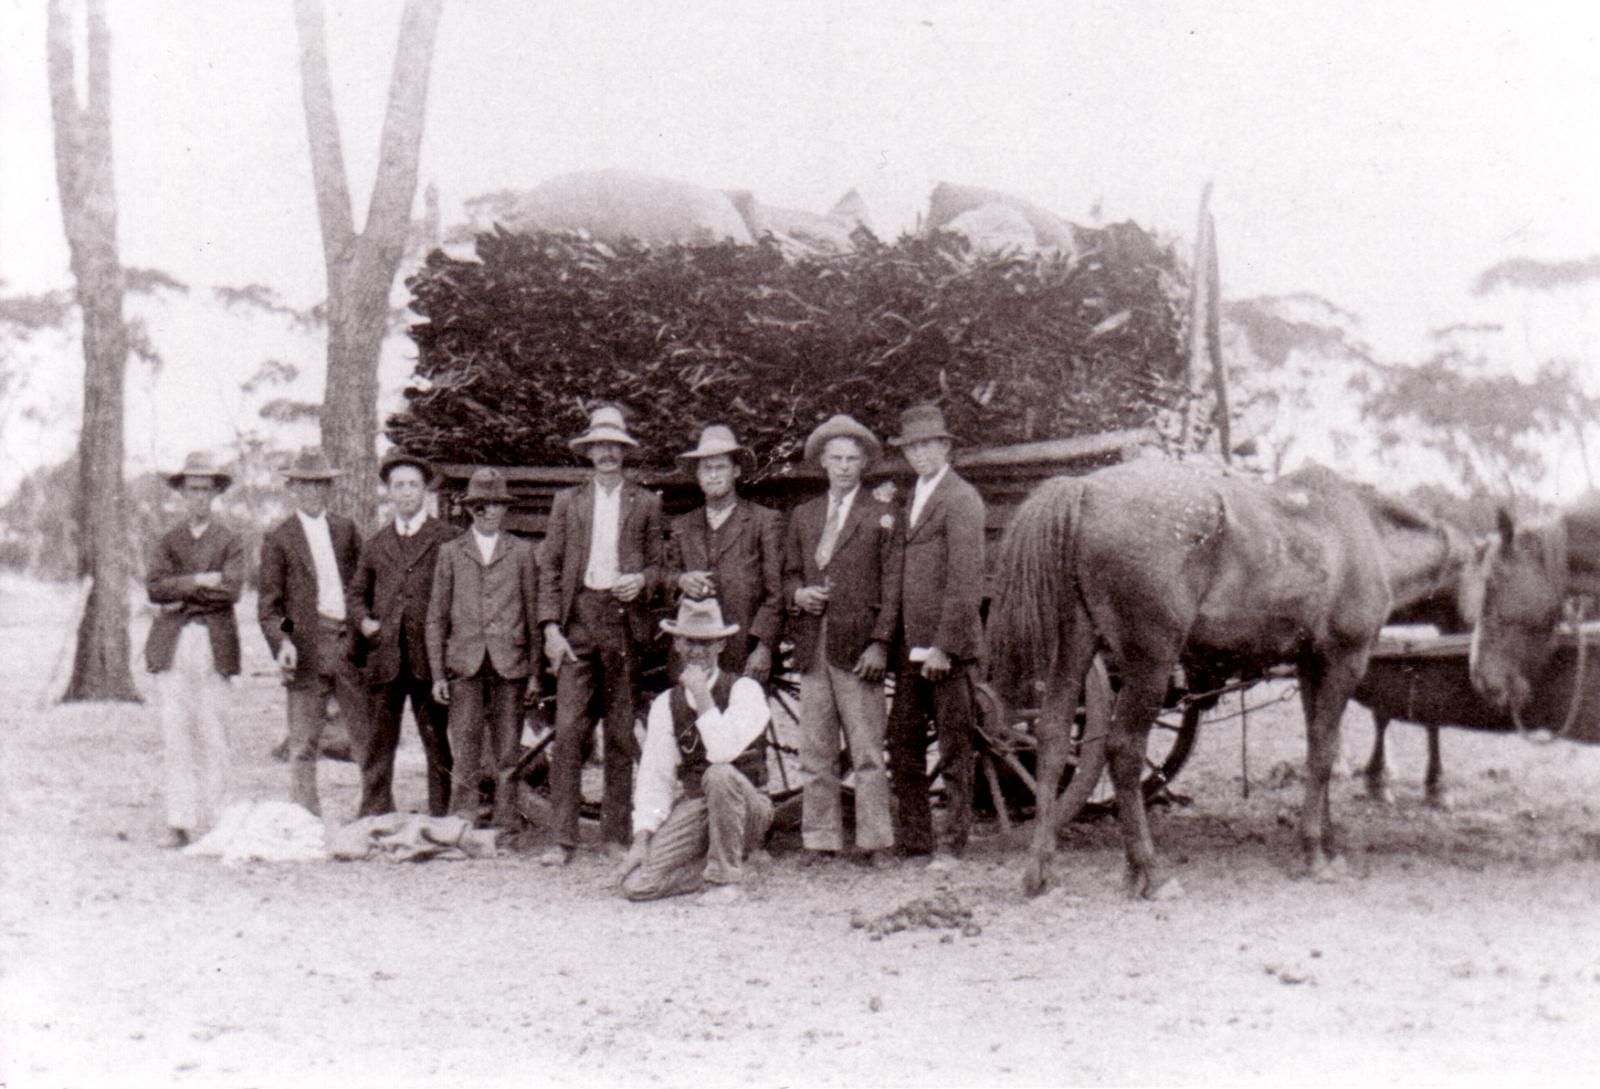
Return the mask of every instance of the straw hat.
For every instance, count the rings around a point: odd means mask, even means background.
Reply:
[[[384,484],[388,484],[390,472],[399,467],[409,465],[419,470],[423,475],[425,485],[431,486],[438,480],[438,472],[430,462],[419,456],[410,454],[398,448],[394,448],[387,453],[380,464],[377,475]]]
[[[922,404],[909,407],[901,413],[900,434],[887,440],[890,446],[899,447],[932,439],[944,439],[953,443],[958,440],[947,430],[942,410],[935,404]]]
[[[739,624],[724,624],[719,602],[714,598],[691,600],[686,598],[680,602],[676,620],[666,619],[659,622],[662,630],[673,636],[702,641],[714,641],[726,638],[740,631]]]
[[[568,446],[582,454],[582,446],[597,443],[608,442],[630,447],[638,447],[639,443],[627,432],[623,414],[616,405],[602,405],[591,412],[588,428],[585,433],[571,440]]]
[[[483,467],[475,470],[469,480],[466,492],[461,501],[463,505],[469,508],[490,503],[510,504],[512,500],[504,474],[501,470],[491,467]]]
[[[288,468],[282,471],[288,480],[317,481],[330,481],[341,475],[342,471],[333,468],[320,447],[309,446],[302,449]]]
[[[723,455],[735,457],[748,469],[753,469],[755,459],[752,451],[738,443],[732,430],[724,424],[714,424],[706,427],[702,431],[696,448],[677,455],[677,460],[686,471],[693,472],[695,467],[690,463],[703,459]]]
[[[197,451],[189,454],[186,458],[183,468],[166,476],[170,486],[175,489],[181,488],[186,478],[204,478],[216,480],[219,491],[228,489],[232,482],[232,476],[218,468],[210,454]]]
[[[860,443],[870,463],[878,461],[882,453],[881,443],[872,432],[853,418],[844,414],[837,414],[818,426],[807,438],[804,450],[805,460],[814,462],[819,461],[822,452],[828,441],[834,438],[842,437],[854,439]]]

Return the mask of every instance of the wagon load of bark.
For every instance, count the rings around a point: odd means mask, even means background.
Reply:
[[[1071,248],[984,248],[959,231],[936,229],[886,242],[858,228],[849,252],[797,256],[773,239],[659,244],[603,240],[585,231],[492,231],[479,234],[472,260],[436,251],[408,282],[420,323],[411,327],[419,355],[407,406],[387,423],[391,441],[438,460],[506,465],[571,465],[567,440],[584,428],[587,408],[600,400],[624,405],[645,466],[666,468],[704,423],[725,422],[756,452],[759,476],[795,457],[807,431],[834,412],[849,411],[882,435],[892,434],[901,408],[924,399],[942,402],[953,430],[975,444],[996,445],[1145,426],[1184,395],[1187,278],[1170,245],[1130,222],[1100,228],[1076,228]]]

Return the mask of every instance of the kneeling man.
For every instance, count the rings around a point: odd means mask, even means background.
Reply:
[[[745,856],[760,846],[772,822],[772,803],[759,788],[766,780],[766,728],[770,712],[760,683],[719,669],[718,660],[727,639],[740,631],[738,625],[725,624],[716,599],[682,601],[676,621],[662,620],[661,627],[673,636],[676,656],[683,664],[678,683],[652,701],[633,800],[633,841],[621,868],[621,888],[630,901],[650,900],[696,891],[709,884],[704,900],[728,903],[741,898]]]

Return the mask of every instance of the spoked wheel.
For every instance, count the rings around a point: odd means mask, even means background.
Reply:
[[[979,731],[975,743],[978,774],[974,800],[980,811],[993,811],[1003,830],[1008,830],[1014,821],[1029,818],[1037,808],[1037,745],[1030,728],[1032,716],[1013,713],[1004,699],[987,684],[977,684]],[[1074,818],[1091,796],[1104,771],[1106,759],[1105,743],[1111,720],[1112,691],[1104,663],[1097,656],[1085,682],[1082,711],[1073,725],[1068,760],[1058,787],[1057,818],[1063,824]]]

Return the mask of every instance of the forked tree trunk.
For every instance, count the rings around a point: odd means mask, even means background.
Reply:
[[[128,584],[130,569],[123,478],[124,371],[129,342],[122,312],[124,280],[117,247],[110,116],[110,44],[104,0],[87,0],[87,104],[79,103],[75,83],[75,51],[72,18],[64,0],[50,0],[48,9],[47,60],[60,202],[83,323],[85,366],[83,418],[79,443],[80,478],[74,509],[78,535],[80,573],[93,580],[78,631],[73,671],[63,700],[139,700],[130,671]]]
[[[378,362],[387,324],[390,290],[406,245],[414,196],[432,53],[442,0],[408,0],[403,12],[391,80],[377,172],[364,229],[356,234],[328,65],[321,0],[296,0],[295,13],[301,53],[302,87],[327,275],[328,313],[327,375],[321,421],[322,443],[328,458],[345,473],[336,483],[333,507],[365,526],[375,509]]]

